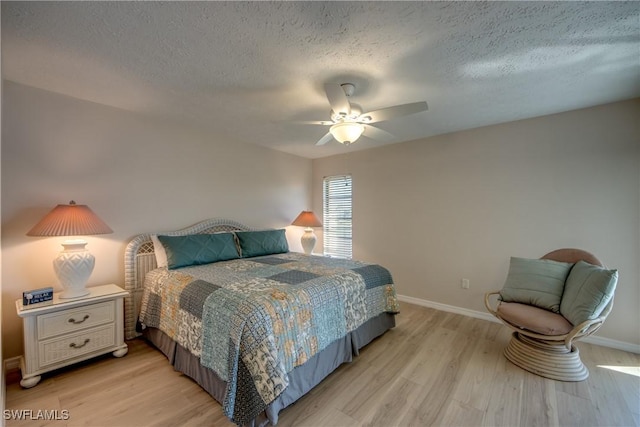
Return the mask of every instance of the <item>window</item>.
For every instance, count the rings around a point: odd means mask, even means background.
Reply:
[[[332,257],[352,259],[352,179],[351,175],[342,175],[338,176],[325,177],[323,181],[323,229],[324,255]]]

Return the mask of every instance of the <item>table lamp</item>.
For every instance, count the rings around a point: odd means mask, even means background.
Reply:
[[[315,246],[316,242],[316,237],[312,228],[313,227],[321,227],[322,224],[317,217],[312,211],[302,211],[292,223],[292,225],[306,227],[304,233],[301,238],[301,243],[304,251],[307,255],[311,254]]]
[[[73,200],[67,205],[58,205],[51,211],[26,234],[30,236],[80,236],[106,234],[113,232],[109,226],[105,223],[86,205],[77,205]],[[95,263],[95,258],[85,247],[87,243],[84,239],[70,239],[61,243],[64,249],[53,261],[54,270],[58,279],[64,290],[59,298],[75,298],[87,295],[89,291],[85,286],[93,270]]]

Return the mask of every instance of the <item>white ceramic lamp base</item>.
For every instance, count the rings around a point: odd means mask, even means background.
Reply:
[[[53,262],[54,270],[64,290],[61,294],[59,298],[75,298],[88,295],[89,291],[85,286],[94,268],[95,262],[95,258],[85,247],[87,242],[79,239],[77,240],[69,240],[62,243],[64,250],[60,252]]]
[[[310,255],[315,247],[316,241],[316,237],[314,233],[312,228],[308,227],[305,231],[301,238],[301,244],[303,248],[305,254]]]

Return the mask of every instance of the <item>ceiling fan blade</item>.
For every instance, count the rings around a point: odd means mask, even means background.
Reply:
[[[368,112],[361,115],[358,119],[366,123],[374,123],[389,120],[396,117],[412,114],[428,110],[427,102],[423,101],[420,102],[398,105]]]
[[[333,139],[333,135],[329,132],[323,136],[315,145],[318,146],[324,145]]]
[[[367,137],[377,140],[384,141],[392,141],[395,137],[391,133],[370,125],[364,124],[364,130],[363,134]]]
[[[339,84],[334,84],[328,83],[324,85],[327,98],[330,104],[332,109],[335,113],[340,114],[349,115],[351,111],[351,107],[347,97],[343,89]]]
[[[331,125],[336,124],[332,121],[299,121],[295,123],[301,124],[320,125]]]

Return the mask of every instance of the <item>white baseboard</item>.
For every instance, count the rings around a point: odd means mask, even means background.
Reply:
[[[4,360],[4,372],[6,373],[10,371],[15,370],[20,368],[20,356],[15,357],[9,358]]]
[[[640,354],[640,345],[625,342],[611,339],[594,335],[591,335],[583,340],[588,343],[616,349],[638,354]]]
[[[490,313],[481,312],[464,308],[449,305],[430,301],[418,298],[402,295],[396,295],[399,301],[435,309],[489,321],[496,323],[502,323]],[[640,354],[640,345],[611,339],[592,335],[583,339],[584,342],[634,353]]]

